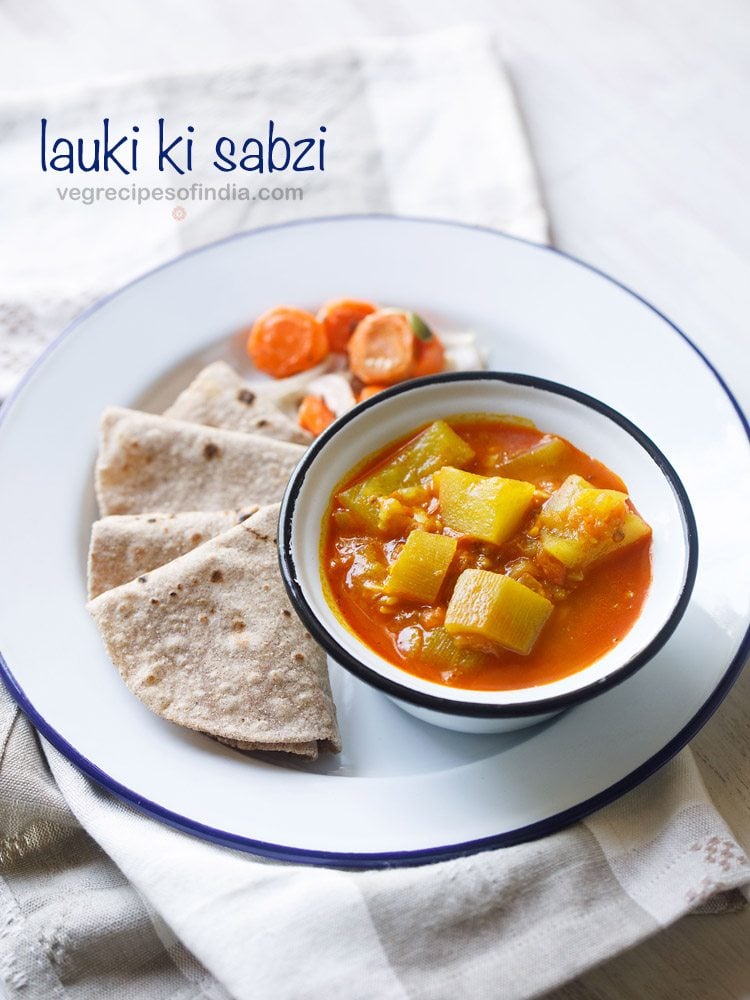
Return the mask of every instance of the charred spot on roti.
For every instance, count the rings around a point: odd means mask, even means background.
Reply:
[[[250,532],[257,538],[261,541],[265,542],[269,540],[269,536],[263,534],[257,531],[250,527],[249,528]]]
[[[222,571],[216,568],[211,574],[211,582],[216,583],[221,583],[224,578]]]
[[[282,609],[282,611],[283,617],[291,617],[291,612],[286,608]]]
[[[191,537],[191,543],[195,546],[199,544],[203,541],[203,535],[199,532],[195,532]]]
[[[256,421],[256,427],[259,428],[264,428],[268,426],[269,422],[268,420],[264,419],[261,418]]]
[[[159,599],[155,598],[151,598],[150,601],[151,605],[158,606],[160,603]]]
[[[237,400],[249,406],[255,402],[256,394],[246,388],[243,388],[238,391],[237,396]]]
[[[303,662],[305,661],[305,657],[304,653],[300,652],[295,652],[293,657],[295,661],[299,662]]]
[[[175,598],[178,596],[177,591],[173,590],[169,592],[169,597],[171,598]]]
[[[148,523],[156,523],[157,519],[153,517],[151,517],[147,519]]]
[[[240,620],[236,620],[232,622],[232,630],[238,632],[246,630],[246,625],[244,621]]]
[[[142,575],[137,578],[139,583],[146,583],[148,578],[146,575]]]
[[[214,442],[209,442],[204,445],[203,454],[206,460],[211,460],[218,456],[220,452],[219,448]]]

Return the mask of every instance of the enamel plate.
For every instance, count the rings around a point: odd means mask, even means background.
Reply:
[[[748,650],[750,521],[727,512],[750,493],[750,458],[747,423],[715,371],[682,334],[643,300],[593,269],[554,251],[486,230],[446,223],[381,217],[354,217],[303,222],[248,233],[186,255],[132,283],[85,314],[58,339],[0,414],[0,553],[0,663],[9,689],[38,729],[79,768],[115,794],[165,822],[216,842],[287,860],[354,866],[394,865],[438,859],[543,836],[612,801],[660,767],[700,729],[734,682]],[[130,694],[109,660],[85,605],[86,549],[94,511],[93,474],[99,417],[106,404],[163,409],[204,361],[221,357],[244,364],[235,332],[272,304],[287,303],[310,308],[342,295],[415,309],[441,329],[473,329],[489,355],[490,367],[555,380],[597,397],[628,417],[656,443],[677,471],[693,504],[700,545],[699,569],[690,605],[675,633],[659,654],[620,686],[535,728],[497,736],[462,735],[419,722],[359,680],[332,666],[332,684],[342,729],[344,753],[312,764],[281,764],[266,756],[250,757],[155,717]]]

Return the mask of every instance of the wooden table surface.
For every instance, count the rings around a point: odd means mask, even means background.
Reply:
[[[115,5],[86,0],[71,5],[58,0],[6,0],[0,7],[6,54],[0,73],[0,96],[62,85],[236,63],[258,56],[328,45],[363,36],[400,35],[474,21],[494,29],[521,104],[551,221],[556,245],[604,269],[635,289],[673,319],[712,359],[745,409],[750,413],[750,191],[750,3],[746,0],[472,0],[459,4],[444,0],[323,0],[317,4],[268,0],[185,0],[181,4],[143,0]],[[737,1000],[750,996],[750,909],[733,915],[688,917],[650,940],[555,992],[555,1000]],[[733,810],[732,782],[723,768],[747,766],[750,743],[750,678],[743,679],[694,745],[709,787],[724,812]],[[750,817],[737,815],[735,820],[750,829]],[[664,391],[680,391],[667,381]]]

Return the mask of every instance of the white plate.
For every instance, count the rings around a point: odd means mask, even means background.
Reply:
[[[486,230],[439,222],[373,217],[314,221],[255,231],[187,255],[131,284],[84,315],[52,347],[0,415],[0,553],[0,646],[6,683],[36,726],[82,770],[134,805],[176,826],[217,842],[284,859],[344,865],[415,863],[541,836],[620,796],[669,759],[704,723],[736,678],[748,648],[750,524],[735,512],[750,490],[747,423],[716,373],[681,333],[646,303],[605,276],[561,254]],[[375,691],[335,668],[331,674],[345,748],[341,756],[295,767],[240,754],[155,717],[130,694],[109,661],[85,608],[85,555],[94,506],[92,480],[99,415],[106,404],[166,403],[165,385],[185,382],[200,356],[238,355],[230,335],[268,306],[282,302],[311,307],[341,294],[417,309],[440,328],[473,328],[491,352],[491,367],[554,379],[594,395],[628,416],[662,449],[681,477],[694,507],[702,551],[691,604],[675,634],[658,656],[619,687],[535,729],[499,736],[472,736],[447,732],[416,721]]]

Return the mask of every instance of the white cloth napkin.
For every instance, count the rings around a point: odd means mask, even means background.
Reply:
[[[0,693],[0,981],[8,996],[22,998],[176,997],[383,1000],[537,996],[663,927],[707,900],[724,910],[738,901],[731,891],[750,881],[750,867],[738,842],[712,804],[688,750],[637,790],[586,821],[544,840],[434,865],[374,872],[346,872],[269,862],[192,839],[146,818],[88,782],[50,745],[41,744],[4,691]],[[43,108],[53,117],[49,101],[0,108],[0,134],[11,176],[1,188],[7,227],[0,259],[0,370],[8,387],[39,346],[84,302],[177,251],[243,228],[290,217],[370,209],[477,221],[543,241],[547,225],[515,103],[490,39],[470,29],[394,42],[367,43],[340,51],[189,78],[152,80],[90,93],[59,96],[53,118],[71,131],[103,113],[128,119],[189,116],[219,132],[282,113],[290,132],[326,122],[330,141],[330,171],[306,190],[304,204],[186,205],[186,219],[175,221],[166,206],[93,210],[58,202],[48,186],[31,181],[26,168]]]

